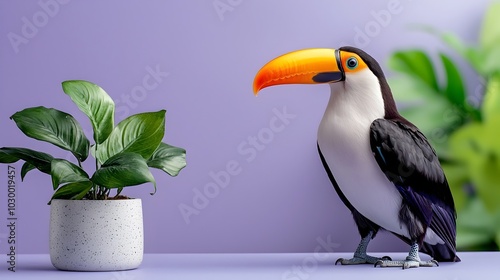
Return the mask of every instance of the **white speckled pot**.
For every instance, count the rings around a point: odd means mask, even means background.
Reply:
[[[52,265],[61,270],[84,271],[108,271],[125,270],[137,268],[141,264],[143,257],[143,229],[142,204],[140,199],[108,200],[65,200],[53,199],[51,205],[50,230],[50,254]]]

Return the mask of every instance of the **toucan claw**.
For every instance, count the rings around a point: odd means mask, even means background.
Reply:
[[[413,268],[424,267],[430,267],[439,266],[439,263],[435,260],[433,259],[429,261],[423,261],[410,259],[406,259],[406,260],[397,261],[387,260],[380,260],[375,263],[374,267],[380,266],[378,267],[400,267],[403,269]]]
[[[335,265],[339,264],[346,265],[366,264],[370,264],[377,263],[381,261],[392,261],[392,259],[388,256],[384,256],[381,258],[379,258],[367,255],[363,255],[365,256],[354,256],[354,257],[350,259],[340,258],[336,260]]]
[[[393,261],[392,260],[392,258],[388,256],[384,256],[380,259],[383,260]]]

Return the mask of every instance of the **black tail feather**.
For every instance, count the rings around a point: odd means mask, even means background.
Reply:
[[[461,262],[460,258],[456,255],[456,251],[449,247],[448,245],[444,244],[439,244],[433,245],[426,243],[425,242],[421,248],[421,252],[422,252],[429,255],[434,259],[439,262]]]
[[[461,260],[456,254],[456,250],[447,244],[440,244],[432,245],[424,242],[420,247],[420,252],[421,252],[430,256],[435,260],[439,262],[460,262]],[[393,233],[396,236],[409,245],[411,244],[410,239],[401,235]]]

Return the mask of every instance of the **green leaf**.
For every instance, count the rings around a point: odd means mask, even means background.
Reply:
[[[478,134],[477,138],[480,139],[483,144],[486,148],[484,149],[488,151],[490,157],[493,156],[498,156],[500,159],[500,141],[498,141],[499,135],[498,130],[500,126],[500,112],[495,113],[497,114],[492,114],[487,121],[482,122],[484,129],[485,138],[478,138],[480,137]]]
[[[32,170],[35,169],[36,169],[36,167],[28,162],[25,162],[22,167],[21,170],[21,180],[24,181],[24,179],[27,173]]]
[[[477,122],[471,122],[457,129],[454,133],[450,135],[449,143],[451,152],[452,152],[455,159],[460,161],[466,164],[470,163],[471,159],[475,159],[480,151],[480,144],[477,140],[484,136],[484,129],[481,123]]]
[[[469,61],[470,55],[470,47],[465,44],[461,39],[454,34],[450,33],[443,33],[438,31],[434,31],[436,32],[432,32],[437,36],[441,38],[440,39],[464,58]]]
[[[500,160],[497,155],[489,154],[484,154],[479,160],[471,162],[470,173],[471,180],[477,191],[477,193],[483,202],[487,210],[492,213],[500,210],[500,205],[499,201],[500,195]]]
[[[482,64],[483,76],[488,77],[492,75],[496,75],[500,74],[500,66],[498,62],[499,60],[500,62],[500,47],[497,47],[492,49],[488,51],[483,50],[482,53],[483,53],[485,58]],[[496,45],[500,45],[500,40],[498,40]]]
[[[483,74],[486,72],[484,68],[485,54],[481,51],[473,47],[468,46],[459,39],[456,35],[452,34],[442,34],[441,39],[452,48],[466,60],[478,73]]]
[[[486,123],[471,123],[463,127],[455,132],[450,139],[450,147],[454,156],[466,166],[468,170],[469,179],[487,210],[492,213],[500,209],[499,199],[500,195],[500,160],[500,145],[498,144],[497,129],[500,125],[500,116],[496,119],[491,120]]]
[[[22,132],[29,137],[39,140],[48,142],[66,150],[71,151],[78,160],[83,161],[88,157],[89,141],[85,136],[81,127],[75,119],[70,115],[52,108],[38,107],[34,107],[25,109],[16,113],[11,117]]]
[[[52,177],[53,189],[55,190],[62,184],[69,183],[82,182],[89,181],[89,177],[85,171],[78,166],[66,160],[62,159],[53,159],[51,162],[51,173]]]
[[[498,230],[495,237],[495,242],[500,249],[500,230]]]
[[[90,152],[93,157],[96,158],[96,145],[94,144],[95,145],[91,145],[90,148]]]
[[[148,182],[153,182],[156,191],[156,182],[148,167],[145,159],[141,155],[133,153],[120,153],[110,158],[102,165],[100,169],[95,172],[91,179],[96,184],[108,188],[116,188],[132,186],[142,184]]]
[[[431,61],[427,54],[420,50],[409,50],[405,51],[400,51],[393,53],[389,59],[388,64],[393,70],[417,77],[434,90],[439,91],[439,89],[434,69]]]
[[[437,31],[431,27],[423,28],[426,31],[437,36],[445,43],[453,49],[465,59],[480,75],[485,76],[500,72],[500,67],[498,63],[500,56],[500,48],[498,47],[500,43],[500,31],[497,27],[500,20],[497,16],[492,16],[491,10],[489,10],[488,15],[483,24],[481,38],[481,43],[479,47],[471,46],[466,45],[460,38],[453,34],[449,33],[444,33]],[[499,5],[496,3],[494,9],[498,10]]]
[[[442,166],[449,184],[450,189],[452,192],[457,212],[460,212],[465,206],[468,199],[467,193],[465,191],[464,187],[467,182],[469,178],[468,171],[467,167],[462,164],[443,163]]]
[[[129,117],[120,122],[115,128],[106,141],[96,147],[96,156],[100,163],[103,163],[113,156],[123,152],[126,153],[135,153],[139,154],[145,159],[149,159],[161,142],[163,138],[165,129],[165,109],[157,112],[152,112],[137,114]]]
[[[399,75],[395,77],[388,78],[388,83],[389,83],[394,97],[396,101],[405,107],[418,106],[424,105],[428,102],[443,98],[434,90],[419,79],[413,76],[404,74],[406,75]]]
[[[492,118],[492,116],[500,114],[500,75],[495,75],[490,78],[488,82],[481,110],[482,110],[483,117],[485,121]]]
[[[177,176],[181,169],[183,169],[186,165],[186,150],[181,148],[172,146],[168,144],[162,142],[155,151],[151,157],[147,162],[148,166],[153,168],[157,168],[162,170],[172,176]]]
[[[20,159],[16,156],[13,156],[6,152],[2,150],[4,148],[1,148],[0,151],[0,163],[13,163],[18,161]]]
[[[444,96],[440,94],[434,89],[430,87],[417,77],[408,75],[399,75],[399,77],[388,79],[394,96],[400,106],[399,112],[406,118],[417,126],[426,136],[440,157],[447,157],[447,141],[449,133],[454,129],[463,123],[463,113],[452,105]]]
[[[0,155],[5,154],[9,157],[0,156],[0,163],[12,163],[12,161],[8,162],[3,162],[2,159],[11,159],[14,157],[25,161],[31,164],[44,173],[50,174],[51,167],[50,162],[54,159],[51,155],[29,149],[23,148],[7,147],[0,148]]]
[[[488,233],[489,235],[493,234],[496,230],[496,226],[494,216],[487,211],[484,206],[481,200],[477,198],[474,198],[467,204],[465,209],[457,214],[457,228],[464,229],[472,231],[480,231]]]
[[[109,95],[99,86],[89,82],[80,80],[70,80],[62,83],[63,91],[70,96],[73,101],[83,113],[89,117],[94,131],[94,139],[98,145],[107,139],[113,129],[114,123],[114,114],[115,106],[113,101]]]
[[[490,212],[485,209],[484,205],[480,199],[474,197],[466,206],[466,208],[459,212],[457,216],[457,247],[463,249],[480,246],[490,242],[494,237],[496,229],[495,217]]]
[[[499,18],[500,10],[500,2],[493,2],[487,10],[483,20],[480,36],[479,40],[481,48],[485,50],[489,50],[493,48],[497,48],[499,46],[496,44],[500,39],[500,28],[499,30],[500,22],[500,16]]]
[[[484,75],[488,72],[485,68],[485,62],[487,61],[485,53],[479,49],[473,46],[468,46],[459,39],[456,35],[452,34],[442,34],[441,39],[453,49],[479,73],[479,74]]]
[[[471,250],[471,248],[479,247],[490,242],[492,238],[491,234],[479,230],[475,231],[464,229],[458,231],[456,239],[457,246],[459,250]]]
[[[48,204],[54,199],[63,199],[80,200],[85,197],[86,194],[90,191],[93,186],[93,183],[89,180],[87,178],[87,181],[75,182],[67,184],[63,186],[56,190],[56,191],[52,197],[50,202]]]
[[[484,53],[474,47],[467,46],[461,39],[454,34],[450,33],[445,33],[438,31],[432,27],[426,26],[421,29],[425,31],[438,37],[446,44],[453,49],[460,55],[479,73],[485,73],[483,66],[485,59]]]
[[[440,58],[443,64],[446,76],[446,85],[444,89],[445,95],[450,102],[460,107],[466,107],[467,103],[466,95],[461,75],[457,68],[451,59],[446,55],[440,52]]]

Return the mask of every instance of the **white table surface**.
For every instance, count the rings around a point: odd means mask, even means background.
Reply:
[[[317,279],[361,279],[374,280],[379,279],[388,280],[392,279],[405,280],[415,279],[422,280],[438,279],[442,280],[479,279],[500,279],[500,252],[465,252],[458,254],[463,262],[457,263],[441,263],[439,267],[410,269],[404,270],[397,268],[375,268],[371,265],[342,266],[333,264],[338,257],[351,257],[351,253],[329,253],[265,254],[146,254],[142,264],[138,269],[118,272],[76,272],[58,271],[52,266],[48,255],[17,255],[16,273],[8,271],[6,262],[2,261],[0,268],[0,279],[53,279],[76,280],[81,279],[104,280],[189,279],[215,279],[220,280],[229,279],[233,280],[246,279],[258,280],[265,279],[285,279],[294,280]],[[403,253],[382,253],[377,255],[388,255],[395,259],[402,259],[407,255]]]

